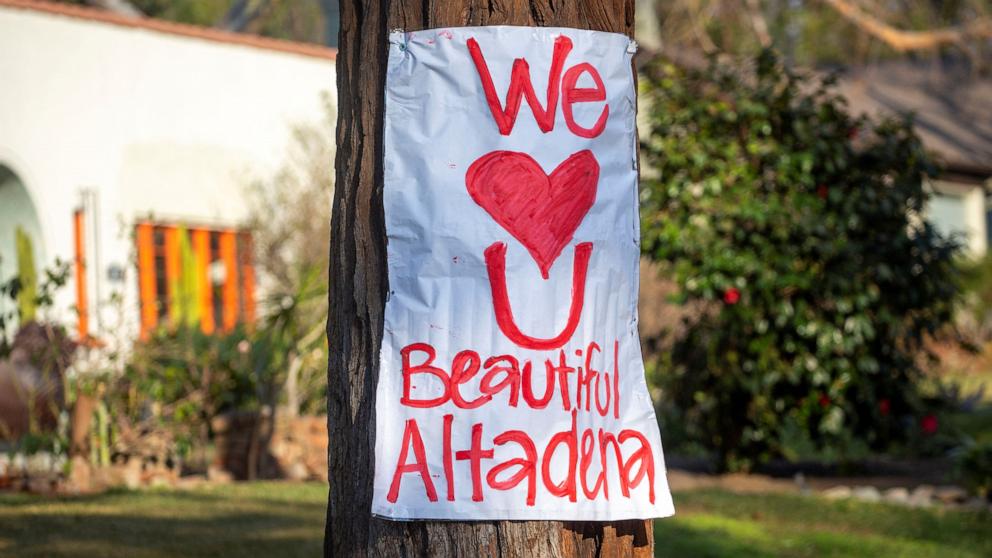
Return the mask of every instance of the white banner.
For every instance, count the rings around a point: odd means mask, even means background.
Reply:
[[[376,462],[373,514],[398,519],[506,519],[611,520],[667,516],[673,513],[656,418],[646,386],[637,330],[639,239],[634,85],[630,60],[637,46],[624,35],[562,28],[478,27],[391,33],[386,85],[384,197],[389,280],[376,407]]]

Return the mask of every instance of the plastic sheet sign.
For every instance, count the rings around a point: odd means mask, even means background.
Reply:
[[[609,520],[665,516],[673,513],[657,424],[645,381],[637,333],[638,243],[635,95],[631,64],[636,45],[623,35],[561,28],[479,27],[391,33],[385,96],[384,196],[389,280],[376,407],[376,461],[373,514],[400,519],[532,519]]]

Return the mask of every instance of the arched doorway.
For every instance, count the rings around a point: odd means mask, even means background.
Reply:
[[[19,226],[31,239],[36,265],[41,266],[45,261],[45,248],[43,242],[42,229],[37,209],[21,179],[8,167],[0,163],[0,282],[8,280],[17,273],[17,264],[15,238],[15,232]]]
[[[29,358],[14,351],[7,355],[0,355],[0,439],[16,440],[29,431],[33,416],[34,423],[44,428],[53,428],[57,414],[51,404],[61,401],[61,378],[40,371],[31,364]],[[35,272],[40,273],[45,261],[45,249],[38,211],[22,180],[8,167],[0,164],[0,282],[5,282],[18,274],[18,261],[16,245],[16,230],[21,229],[31,241]],[[16,303],[5,297],[0,299],[0,313],[8,315],[15,311]],[[6,335],[8,342],[13,341],[13,332],[8,321],[8,328],[0,333]]]

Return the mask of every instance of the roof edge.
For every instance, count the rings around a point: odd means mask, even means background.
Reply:
[[[939,172],[937,178],[950,177],[966,182],[978,184],[984,184],[992,179],[992,166],[978,164],[951,160],[938,160],[942,167]]]
[[[337,55],[337,49],[314,44],[301,43],[255,35],[237,33],[216,29],[149,18],[133,18],[93,8],[38,0],[0,0],[0,8],[13,8],[126,27],[147,30],[165,34],[203,40],[211,42],[230,44],[324,59],[334,61]]]

